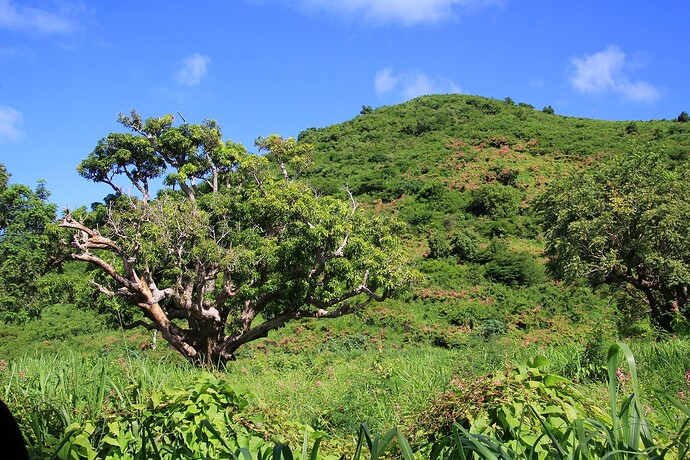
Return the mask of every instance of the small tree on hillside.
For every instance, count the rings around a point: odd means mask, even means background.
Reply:
[[[537,215],[546,232],[548,267],[556,277],[572,281],[583,277],[593,285],[606,284],[640,292],[647,304],[653,324],[666,331],[672,331],[674,316],[680,314],[690,321],[690,191],[690,183],[687,171],[671,171],[659,155],[635,152],[625,155],[619,155],[592,169],[562,180],[550,188],[535,204]]]
[[[172,115],[144,120],[134,110],[130,116],[120,116],[119,121],[132,133],[114,133],[99,142],[95,150],[77,167],[82,176],[111,186],[117,194],[97,216],[66,215],[61,225],[73,230],[73,259],[90,262],[108,276],[93,284],[102,295],[123,298],[143,312],[143,318],[130,324],[160,331],[161,335],[186,358],[194,362],[219,363],[232,358],[239,346],[266,335],[291,320],[302,318],[334,318],[357,311],[371,302],[383,300],[406,281],[408,274],[396,224],[378,216],[369,217],[360,211],[354,199],[344,201],[318,194],[298,178],[311,161],[312,147],[274,135],[256,142],[265,155],[248,154],[241,145],[222,141],[220,127],[213,121],[175,126]],[[154,198],[149,187],[151,180],[167,172],[165,189]],[[116,179],[126,177],[141,197],[126,196]]]

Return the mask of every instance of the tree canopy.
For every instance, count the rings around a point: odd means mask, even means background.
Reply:
[[[311,161],[312,150],[309,145],[275,135],[256,140],[264,155],[250,154],[239,144],[223,141],[220,127],[213,121],[175,124],[173,115],[143,120],[135,111],[118,119],[131,132],[111,134],[103,138],[77,169],[86,178],[111,185],[116,194],[95,212],[83,215],[76,213],[66,215],[60,226],[73,230],[72,258],[91,263],[107,276],[92,282],[101,294],[126,300],[139,308],[144,317],[130,324],[158,330],[171,345],[191,361],[213,363],[231,359],[238,347],[298,318],[332,318],[355,312],[373,301],[381,301],[406,282],[409,275],[399,235],[400,227],[388,218],[363,213],[352,196],[344,200],[321,195],[298,178]],[[165,174],[166,187],[153,198],[149,181]],[[117,181],[125,177],[142,195],[129,196]]]
[[[648,306],[653,324],[666,331],[672,331],[674,319],[678,313],[690,321],[690,251],[690,185],[687,168],[672,170],[659,154],[635,152],[615,156],[602,164],[557,182],[535,204],[538,217],[546,231],[548,267],[557,277],[571,281],[584,277],[593,285],[607,284],[639,293]]]
[[[0,321],[21,321],[39,315],[44,303],[38,294],[41,277],[60,263],[61,259],[56,229],[53,225],[56,215],[56,207],[47,201],[50,194],[42,181],[34,189],[22,184],[13,184],[9,183],[10,175],[4,165],[0,164]]]

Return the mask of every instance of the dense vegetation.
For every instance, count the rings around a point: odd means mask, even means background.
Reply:
[[[80,229],[83,240],[108,237],[141,264],[127,274],[128,257],[107,258],[105,246],[91,248],[104,261],[119,260],[117,268],[130,282],[144,277],[155,290],[188,282],[201,301],[213,301],[225,286],[222,275],[209,285],[193,280],[192,272],[207,279],[232,247],[213,236],[232,234],[250,260],[262,261],[232,275],[248,281],[240,297],[245,302],[275,288],[299,299],[311,299],[323,285],[302,285],[279,269],[298,265],[319,246],[334,253],[351,244],[357,248],[347,266],[333,266],[330,287],[346,291],[359,283],[368,263],[381,266],[396,245],[381,245],[381,233],[401,238],[411,264],[393,284],[416,273],[406,290],[327,322],[315,318],[283,325],[263,339],[232,350],[235,359],[204,375],[163,346],[161,327],[129,331],[122,324],[152,324],[151,315],[94,293],[89,278],[105,293],[121,289],[82,262],[67,262],[63,250],[47,244],[70,235],[55,225],[25,226],[36,251],[34,282],[2,290],[4,319],[14,321],[0,328],[0,396],[14,409],[36,457],[85,458],[226,458],[235,455],[269,455],[274,444],[286,442],[305,455],[353,455],[364,445],[375,458],[386,445],[389,455],[466,458],[681,458],[686,455],[690,355],[686,335],[689,278],[687,153],[690,124],[682,119],[610,122],[561,116],[523,104],[471,96],[427,96],[400,105],[365,111],[347,123],[301,132],[297,143],[273,136],[257,142],[268,154],[263,161],[231,143],[221,144],[215,124],[172,126],[172,120],[122,118],[136,133],[106,137],[80,167],[84,177],[113,183],[113,173],[132,174],[133,159],[122,152],[139,152],[138,173],[130,177],[141,186],[142,200],[111,197],[91,210],[73,210],[62,226]],[[20,210],[33,209],[57,222],[42,184],[35,190],[13,184],[0,182],[3,201]],[[168,183],[180,188],[152,197],[142,178],[163,174],[167,162]],[[174,259],[165,242],[173,227],[184,229],[186,257]],[[20,249],[6,224],[0,242],[6,260],[19,262]],[[256,314],[262,323],[309,302],[284,303]],[[197,142],[197,157],[172,162],[170,152],[186,142]],[[297,228],[272,244],[269,217],[277,234],[297,221]],[[222,216],[257,225],[224,226]],[[39,288],[51,293],[43,305],[34,302]],[[214,183],[216,165],[229,179]],[[383,436],[378,438],[359,426],[363,422]],[[381,249],[375,260],[357,260]],[[169,145],[151,147],[151,137]],[[384,288],[385,275],[372,286]],[[263,276],[267,284],[250,284]]]
[[[115,192],[106,205],[97,205],[93,211],[66,212],[59,226],[72,232],[70,258],[94,266],[103,279],[90,279],[98,293],[117,303],[118,299],[140,310],[137,320],[127,324],[157,331],[176,350],[193,363],[217,365],[234,358],[236,349],[293,320],[305,318],[329,319],[353,313],[376,301],[382,301],[409,278],[395,224],[382,217],[362,215],[355,200],[343,201],[319,194],[297,178],[313,159],[310,146],[274,135],[256,142],[266,155],[248,154],[241,145],[223,141],[220,128],[213,121],[175,126],[173,115],[144,120],[133,110],[130,116],[121,115],[119,120],[131,133],[110,133],[77,168],[83,177],[111,185]],[[140,197],[127,196],[116,182],[124,177],[141,193]],[[165,174],[166,188],[151,196],[149,182]]]

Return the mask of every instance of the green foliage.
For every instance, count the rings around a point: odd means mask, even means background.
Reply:
[[[210,458],[244,458],[270,455],[275,444],[302,447],[302,455],[331,458],[354,453],[395,455],[407,443],[418,459],[450,454],[459,447],[476,458],[494,458],[478,451],[480,443],[490,452],[503,452],[511,458],[614,458],[623,451],[642,458],[684,458],[688,411],[682,398],[669,396],[686,388],[687,343],[677,339],[669,344],[637,343],[636,353],[643,357],[638,365],[620,344],[617,352],[596,352],[593,356],[613,384],[605,401],[600,401],[598,388],[573,384],[553,370],[559,359],[549,347],[543,348],[550,360],[539,357],[519,365],[534,349],[515,348],[506,367],[506,349],[492,350],[492,341],[484,341],[474,350],[467,347],[457,351],[411,347],[368,354],[361,349],[292,353],[289,366],[275,366],[288,357],[277,351],[232,363],[223,374],[212,376],[181,364],[161,363],[144,357],[90,360],[73,357],[67,364],[59,356],[0,361],[0,386],[4,391],[3,397],[14,410],[37,458],[49,458],[60,450],[60,458],[107,458],[108,451],[113,459],[126,452],[136,458],[184,458],[199,458],[199,452],[222,452]],[[642,376],[671,385],[654,393],[659,400],[643,401]],[[379,436],[362,432],[361,421],[367,420],[385,435]],[[305,421],[329,432],[329,438],[304,426]],[[262,402],[241,388],[246,386],[261,394]],[[246,451],[232,448],[245,440],[250,444]],[[384,426],[401,425],[390,433]],[[615,392],[615,410],[611,403],[611,391]],[[668,362],[678,363],[669,374]],[[575,349],[562,349],[570,357]],[[457,414],[455,426],[449,414]]]
[[[0,163],[0,321],[22,322],[30,318],[38,317],[46,304],[41,287],[47,282],[43,277],[52,269],[61,265],[63,252],[59,246],[60,231],[53,224],[56,212],[56,206],[48,202],[49,193],[41,181],[34,190],[25,185],[8,183],[10,175]]]
[[[473,191],[469,210],[477,216],[481,216],[486,215],[491,217],[500,218],[512,217],[517,215],[519,211],[522,198],[522,193],[517,189],[513,187],[500,184],[489,184]]]
[[[434,259],[440,259],[448,257],[453,253],[453,246],[451,240],[442,232],[432,232],[428,238],[429,252],[427,257]]]
[[[508,97],[505,102],[474,96],[460,95],[435,95],[421,97],[399,105],[379,108],[365,117],[359,116],[349,121],[321,129],[310,129],[300,133],[299,140],[315,145],[314,166],[308,174],[317,188],[326,183],[349,183],[353,191],[371,171],[360,166],[369,163],[370,157],[385,151],[387,176],[391,179],[440,179],[458,190],[470,169],[478,168],[477,175],[463,183],[472,188],[481,185],[485,170],[500,163],[513,163],[522,166],[534,165],[536,169],[532,171],[521,168],[521,172],[532,179],[558,177],[558,173],[551,162],[565,163],[576,162],[598,154],[621,153],[626,150],[626,145],[621,143],[620,133],[625,131],[626,122],[614,122],[552,115],[531,109],[527,104],[517,105]],[[669,121],[638,122],[638,138],[643,142],[651,141],[656,150],[683,151],[683,139],[679,132],[668,132],[673,127],[677,128],[680,124]],[[500,147],[489,147],[491,138],[505,138],[509,141],[502,152]],[[446,147],[454,142],[465,143],[458,153],[462,153],[461,162],[455,163],[456,149]],[[491,159],[486,165],[474,163],[473,157],[482,159],[488,153]],[[372,200],[384,195],[391,196],[386,190],[372,196]],[[527,154],[524,158],[514,158],[513,154]],[[422,126],[429,129],[419,135]],[[530,155],[545,156],[531,159]]]
[[[7,357],[17,357],[30,352],[49,352],[52,346],[63,344],[75,347],[87,340],[88,337],[98,331],[105,329],[104,319],[94,312],[64,304],[49,305],[43,309],[41,318],[21,324],[8,324],[0,327],[0,356]]]
[[[420,428],[428,432],[437,440],[451,434],[455,422],[473,434],[488,436],[500,440],[504,448],[517,452],[529,449],[539,458],[546,458],[551,451],[550,438],[539,434],[543,430],[542,419],[553,430],[562,435],[575,420],[595,415],[594,406],[564,378],[542,371],[549,361],[542,357],[537,357],[526,364],[480,377],[472,376],[459,376],[451,381],[446,392],[434,398],[429,408],[420,419]]]
[[[485,337],[489,337],[495,335],[504,335],[507,331],[506,326],[503,321],[494,319],[488,319],[482,323],[480,327],[482,335]]]
[[[513,187],[517,186],[517,180],[520,173],[519,169],[496,166],[490,169],[494,176],[496,181],[500,184]]]
[[[639,129],[637,123],[633,122],[629,122],[625,127],[625,133],[628,135],[636,135],[639,133]]]
[[[373,111],[372,107],[369,105],[362,105],[360,113],[360,115],[366,115],[372,113]]]
[[[481,237],[471,229],[463,229],[456,232],[450,239],[451,253],[461,262],[475,262],[480,250]]]
[[[491,259],[486,265],[486,269],[485,273],[487,277],[497,282],[508,285],[523,286],[532,285],[544,280],[543,266],[538,263],[532,255],[525,253],[517,252],[506,249],[500,249],[494,253]]]
[[[655,433],[647,419],[638,380],[636,361],[627,345],[620,343],[610,346],[607,359],[609,407],[608,414],[592,408],[589,402],[571,388],[565,379],[552,374],[541,374],[540,367],[548,362],[540,356],[506,377],[490,375],[475,381],[457,379],[451,382],[451,389],[436,401],[426,422],[438,420],[445,429],[446,436],[438,438],[427,450],[431,459],[451,458],[512,459],[543,459],[547,458],[574,459],[685,458],[689,453],[687,440],[690,411],[682,402],[666,393],[656,392],[669,406],[666,416],[673,414],[683,420],[679,433],[667,440],[661,433]],[[451,424],[444,418],[435,419],[436,410],[456,419]],[[621,354],[627,366],[620,366]]]
[[[103,416],[78,423],[72,423],[65,427],[64,437],[56,447],[57,458],[73,459],[102,457],[112,459],[137,458],[176,459],[219,458],[238,458],[245,452],[259,456],[271,446],[264,440],[261,420],[253,420],[242,414],[249,403],[244,393],[239,392],[228,383],[208,374],[201,374],[184,386],[165,388],[160,392],[151,393],[147,402],[134,404],[120,414]]]
[[[548,267],[555,276],[571,281],[586,277],[592,285],[607,284],[636,289],[650,308],[652,321],[663,330],[672,331],[675,313],[690,317],[688,309],[690,274],[690,261],[687,250],[690,243],[690,191],[685,170],[671,171],[659,154],[633,153],[617,156],[597,167],[559,181],[536,203],[537,214],[546,232]]]
[[[119,121],[133,133],[112,134],[100,141],[96,148],[79,166],[80,173],[87,178],[111,185],[117,195],[110,199],[109,208],[97,207],[93,212],[68,214],[60,225],[75,232],[72,257],[92,264],[99,273],[91,278],[100,294],[127,302],[142,311],[138,318],[112,300],[100,304],[117,312],[120,320],[132,320],[161,332],[163,338],[188,359],[198,363],[218,364],[232,358],[241,345],[261,337],[291,320],[305,317],[332,318],[355,312],[373,301],[380,301],[408,282],[410,273],[400,239],[400,226],[388,215],[365,215],[349,192],[347,201],[318,194],[300,179],[313,160],[313,146],[275,135],[257,138],[256,145],[264,154],[248,154],[242,145],[222,141],[220,127],[213,121],[175,126],[172,115],[144,120],[134,111],[128,116],[121,115]],[[126,197],[114,182],[116,176],[126,176],[142,197]],[[169,186],[152,199],[148,183],[165,172],[170,171],[164,183]]]

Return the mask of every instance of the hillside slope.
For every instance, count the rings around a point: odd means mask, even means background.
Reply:
[[[512,333],[517,340],[568,340],[608,334],[634,334],[647,327],[639,309],[616,308],[617,301],[606,292],[593,293],[588,288],[562,285],[544,273],[543,242],[530,210],[530,203],[553,179],[577,168],[587,168],[608,155],[646,148],[666,154],[670,162],[686,162],[689,148],[690,123],[667,120],[637,121],[607,121],[561,116],[536,110],[529,105],[465,95],[435,95],[422,97],[403,104],[367,111],[344,123],[320,129],[310,128],[300,134],[300,140],[315,144],[315,162],[308,179],[325,193],[343,193],[346,186],[364,206],[375,212],[391,212],[407,224],[410,247],[415,253],[415,263],[426,276],[406,300],[401,312],[416,311],[418,318],[460,329],[449,329],[431,340],[448,347],[459,330]]]
[[[575,164],[588,164],[598,156],[627,151],[634,143],[668,155],[673,160],[682,161],[687,157],[690,123],[663,120],[641,121],[605,121],[548,114],[523,104],[465,95],[435,95],[421,97],[399,105],[382,107],[343,123],[320,129],[310,128],[300,134],[300,139],[314,144],[317,152],[312,177],[313,182],[327,191],[335,192],[346,183],[356,195],[387,201],[418,191],[426,182],[437,180],[452,189],[462,191],[501,179],[495,172],[506,168],[518,170],[517,184],[523,188],[542,187],[550,178]]]

